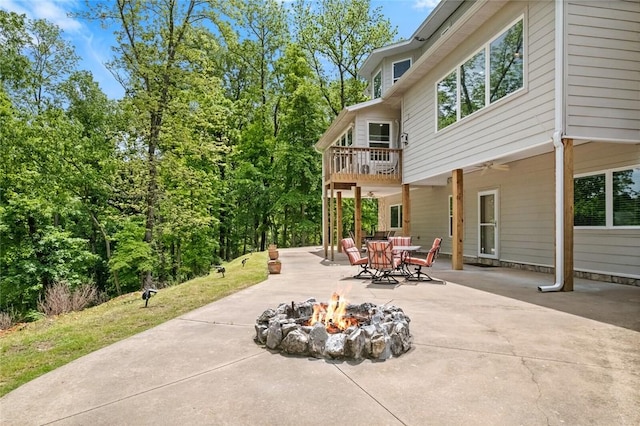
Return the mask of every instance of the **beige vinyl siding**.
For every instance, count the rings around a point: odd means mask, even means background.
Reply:
[[[500,260],[538,266],[554,267],[554,214],[555,210],[554,187],[554,153],[549,153],[509,163],[509,171],[489,170],[484,174],[477,172],[464,174],[464,256],[473,258],[478,256],[478,192],[498,189],[500,211],[498,215],[499,237],[498,247]],[[586,229],[576,228],[574,232],[574,268],[579,271],[602,273],[624,276],[640,277],[640,229]],[[420,187],[411,190],[411,224],[414,243],[427,247],[437,235],[443,237],[443,253],[451,253],[451,240],[448,236],[448,196],[452,194],[451,184],[446,186]],[[574,173],[579,174],[636,165],[640,163],[640,145],[605,143],[589,143],[575,146]],[[402,202],[398,195],[381,201],[386,206]]]
[[[553,2],[547,1],[509,2],[493,17],[415,86],[405,95],[403,122],[410,141],[404,156],[405,181],[409,183],[458,168],[478,163],[549,141],[553,132],[554,82],[554,25]],[[435,128],[436,115],[435,110],[435,84],[480,47],[523,14],[525,21],[525,51],[526,59],[524,88],[436,133]]]
[[[566,133],[572,137],[640,141],[640,1],[610,1],[568,1],[567,6],[567,60]]]
[[[415,188],[410,191],[411,203],[411,234],[413,244],[422,246],[422,250],[427,250],[431,247],[434,238],[439,237],[443,238],[441,251],[444,253],[450,253],[451,249],[451,240],[448,236],[448,197],[450,194],[450,189],[444,186],[440,187],[431,187]],[[379,215],[380,219],[379,227],[386,226],[378,229],[389,229],[388,209],[390,205],[401,204],[402,200],[401,196],[394,196],[379,200],[379,206],[384,206],[384,214]],[[402,231],[397,231],[397,235]]]
[[[395,139],[397,135],[398,126],[396,122],[399,117],[399,112],[383,105],[380,105],[375,107],[366,109],[359,112],[355,120],[354,139],[354,146],[364,147],[368,147],[368,122],[374,121],[387,122],[391,122],[391,146],[395,147]]]

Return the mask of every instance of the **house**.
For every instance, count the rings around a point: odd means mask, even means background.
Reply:
[[[640,1],[631,0],[442,0],[410,39],[375,50],[365,61],[359,73],[369,81],[368,89],[371,100],[343,109],[315,146],[323,155],[325,255],[333,257],[334,246],[341,236],[342,198],[355,198],[355,238],[361,238],[360,206],[362,197],[373,196],[379,201],[379,228],[414,237],[414,243],[429,247],[434,237],[443,237],[442,253],[450,255],[453,269],[462,269],[464,262],[479,262],[555,273],[555,283],[540,286],[540,291],[573,290],[573,276],[640,285]]]

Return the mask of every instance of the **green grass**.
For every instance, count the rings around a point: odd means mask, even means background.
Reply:
[[[244,256],[224,265],[226,269],[225,278],[216,272],[181,284],[163,289],[151,298],[146,309],[140,291],[124,295],[96,307],[51,318],[46,318],[23,326],[19,329],[0,336],[0,397],[23,384],[86,354],[143,331],[238,291],[265,280],[267,276],[267,253],[263,252]],[[249,258],[244,267],[241,262],[243,258]]]

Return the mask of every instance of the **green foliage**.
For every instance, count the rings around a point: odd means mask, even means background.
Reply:
[[[110,269],[118,274],[121,287],[124,291],[133,291],[139,289],[142,275],[145,271],[152,270],[155,264],[150,245],[143,241],[144,227],[140,224],[133,221],[126,221],[122,225],[121,229],[115,233],[113,239],[116,243],[116,247],[112,256],[109,262]]]
[[[330,111],[336,116],[345,106],[365,101],[363,93],[366,83],[358,75],[358,71],[366,58],[373,50],[390,43],[396,35],[396,30],[392,30],[388,19],[383,17],[380,8],[371,9],[369,0],[323,0],[319,1],[297,0],[294,7],[295,15],[296,36],[310,63],[323,96]]]
[[[275,0],[89,1],[85,19],[98,19],[113,29],[116,41],[109,67],[125,89],[125,98],[110,101],[88,71],[77,69],[78,58],[59,28],[50,23],[0,11],[0,256],[0,309],[24,316],[34,311],[45,290],[55,282],[67,281],[71,287],[92,283],[111,295],[139,289],[143,285],[165,286],[206,274],[212,266],[276,242],[281,246],[316,244],[321,240],[321,157],[313,148],[334,109],[364,99],[362,93],[365,83],[355,73],[370,50],[388,42],[394,34],[378,10],[370,11],[368,0],[324,0],[316,5],[302,0],[290,14],[290,4]]]

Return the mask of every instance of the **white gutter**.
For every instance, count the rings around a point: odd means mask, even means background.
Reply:
[[[555,151],[555,284],[548,286],[539,286],[538,290],[542,292],[560,291],[564,284],[564,160],[564,147],[562,140],[564,129],[564,7],[564,0],[555,0],[555,126],[555,130],[553,134],[553,143]]]

